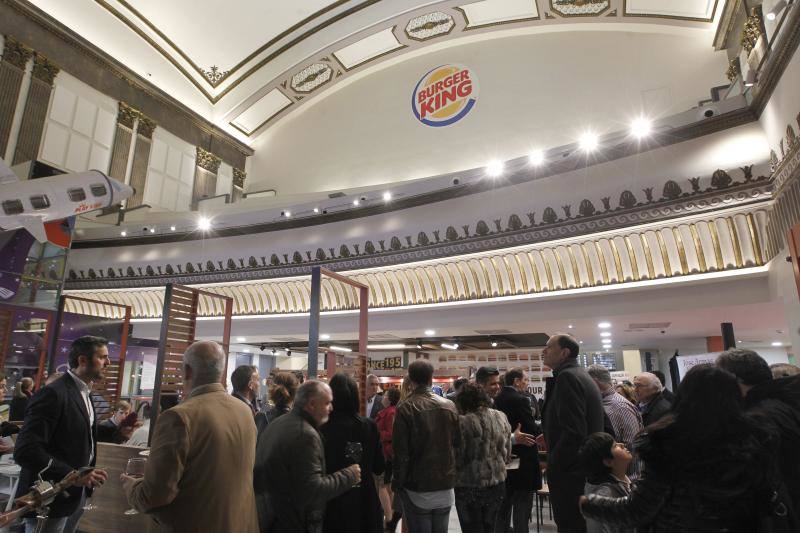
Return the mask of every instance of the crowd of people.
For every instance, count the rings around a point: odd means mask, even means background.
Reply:
[[[547,381],[543,407],[529,393],[526,371],[480,367],[471,378],[458,379],[450,392],[433,389],[434,367],[425,358],[411,361],[401,387],[382,391],[377,376],[367,376],[365,417],[357,383],[352,376],[338,372],[326,383],[283,371],[273,376],[265,405],[259,404],[259,370],[249,365],[234,369],[231,395],[220,385],[226,357],[221,347],[210,340],[193,343],[184,355],[184,395],[179,404],[163,405],[151,438],[150,452],[143,478],[120,477],[130,505],[153,518],[158,530],[174,532],[373,533],[396,530],[399,522],[410,533],[446,533],[454,506],[463,533],[527,533],[536,493],[545,487],[559,532],[797,532],[800,494],[800,378],[797,367],[782,365],[773,369],[755,351],[724,351],[714,364],[696,365],[685,375],[674,397],[665,387],[663,374],[643,372],[630,383],[615,384],[605,366],[583,368],[576,363],[580,344],[569,335],[553,335],[543,350],[543,361],[554,373]],[[107,420],[98,421],[91,403],[91,382],[101,378],[109,359],[105,340],[86,336],[72,343],[69,371],[33,395],[24,383],[24,420],[13,454],[22,469],[18,495],[26,492],[37,475],[56,481],[75,468],[96,464],[97,441],[130,442],[142,428],[131,422],[130,405],[121,401]],[[96,469],[51,506],[45,533],[74,532],[86,499],[108,479],[105,470]],[[25,519],[26,532],[36,530],[33,517]]]

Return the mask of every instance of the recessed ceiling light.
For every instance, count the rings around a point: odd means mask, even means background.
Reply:
[[[428,329],[424,331],[424,334],[427,336],[432,336],[436,334],[436,331],[432,329]]]
[[[583,344],[585,342],[583,341],[579,341],[580,344]]]
[[[120,235],[123,237],[127,236],[127,232],[124,230],[122,231],[121,231]]]
[[[319,339],[324,340],[329,340],[331,336],[329,335],[331,334],[320,334],[319,337]]]
[[[592,132],[586,132],[579,138],[579,144],[582,150],[589,152],[595,150],[598,146],[599,141],[597,135]]]
[[[775,341],[770,344],[774,347],[778,347],[783,346],[783,343],[780,341]]]
[[[612,333],[607,331],[604,331],[600,333],[601,338],[602,337],[609,337],[613,334]]]
[[[495,341],[492,341],[491,343],[491,347],[497,347],[498,345],[499,344]]]
[[[486,174],[492,178],[499,177],[503,173],[504,167],[504,163],[499,160],[492,160],[487,164],[486,169]]]
[[[568,329],[573,329],[574,327],[574,325],[573,324],[569,324],[568,327]]]
[[[197,224],[197,228],[202,231],[207,231],[212,228],[211,227],[211,220],[207,217],[202,216],[198,220]]]
[[[176,226],[172,225],[174,226],[170,226],[170,230],[172,231],[176,231]]]
[[[360,203],[359,199],[354,199],[352,203],[355,206],[359,206],[360,204]]]
[[[534,150],[529,153],[528,159],[530,164],[534,166],[538,166],[544,162],[544,153],[540,150]]]
[[[652,128],[652,124],[647,118],[641,117],[634,120],[631,124],[631,134],[636,137],[640,139],[650,134]]]
[[[602,322],[598,323],[597,327],[603,329],[609,328],[611,327],[611,323],[609,322]]]
[[[776,18],[776,14],[773,12],[771,11],[766,14],[766,19],[770,21],[774,21]]]
[[[388,202],[389,201],[392,199],[392,195],[391,192],[388,191],[383,193],[383,200]]]
[[[282,213],[284,217],[289,218],[293,215],[292,214],[291,211],[287,210],[286,210]]]
[[[154,228],[150,228],[150,233],[155,233],[156,229]]]
[[[238,337],[236,338],[236,342],[242,343],[247,341],[246,337]]]
[[[417,349],[422,349],[422,345],[418,343],[416,346]]]
[[[450,344],[446,343],[442,343],[441,346],[443,348],[453,350],[457,350],[459,346],[457,343]]]
[[[316,214],[320,212],[319,208],[315,207],[314,206],[313,211]]]

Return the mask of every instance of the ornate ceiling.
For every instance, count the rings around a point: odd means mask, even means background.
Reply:
[[[272,124],[350,76],[382,61],[450,40],[452,46],[477,39],[486,32],[577,30],[592,28],[587,23],[614,24],[603,29],[614,31],[647,31],[660,32],[678,27],[709,31],[709,49],[712,44],[713,32],[724,0],[484,0],[476,2],[461,0],[422,1],[418,0],[307,0],[303,2],[275,2],[207,0],[201,3],[179,0],[164,3],[153,0],[34,0],[33,4],[165,91],[243,140],[251,141]]]

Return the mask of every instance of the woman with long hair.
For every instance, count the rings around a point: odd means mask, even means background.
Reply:
[[[511,435],[512,429],[505,415],[501,411],[491,408],[491,400],[477,384],[469,383],[463,385],[454,400],[459,411],[460,446],[456,449],[456,467],[455,502],[462,533],[490,533],[494,531],[496,518],[505,494],[506,463],[511,453]]]
[[[361,470],[361,483],[327,503],[323,526],[323,533],[379,533],[383,531],[382,513],[374,480],[374,474],[383,474],[385,464],[377,427],[374,421],[359,415],[359,391],[355,380],[352,376],[342,373],[336,373],[329,382],[333,398],[333,409],[328,421],[319,428],[324,440],[326,472],[334,472],[353,464],[359,463]]]
[[[290,372],[279,372],[274,376],[272,384],[269,391],[269,398],[272,405],[266,409],[266,418],[268,423],[285,414],[291,410],[295,394],[299,386],[298,380],[294,373]]]
[[[594,495],[581,498],[580,509],[586,517],[616,526],[637,527],[640,532],[664,533],[680,531],[685,533],[704,532],[751,533],[758,530],[756,523],[760,504],[771,495],[772,475],[769,449],[773,436],[744,414],[741,394],[735,376],[712,365],[697,365],[690,370],[680,384],[673,411],[646,429],[634,446],[645,463],[644,475],[634,486],[628,497],[611,498]]]
[[[9,420],[18,421],[24,420],[25,411],[29,400],[33,394],[34,380],[29,377],[23,377],[16,383],[15,387],[14,396],[10,403],[10,407]]]
[[[402,515],[400,505],[394,505],[395,498],[391,486],[393,451],[392,444],[393,428],[397,404],[399,403],[401,394],[399,388],[391,387],[384,392],[382,400],[384,408],[378,412],[375,421],[378,428],[386,464],[383,482],[380,487],[379,494],[385,517],[387,518],[385,530],[393,532]]]

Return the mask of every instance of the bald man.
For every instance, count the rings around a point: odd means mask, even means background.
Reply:
[[[634,391],[637,397],[638,407],[641,414],[644,428],[654,423],[666,414],[671,410],[671,403],[663,396],[663,388],[660,381],[656,375],[648,372],[644,372],[634,377]]]
[[[253,487],[256,429],[251,411],[244,403],[228,394],[221,383],[226,355],[220,345],[209,340],[193,343],[183,356],[184,388],[184,401],[159,415],[153,436],[151,450],[143,478],[135,479],[123,474],[121,478],[129,503],[140,512],[151,514],[157,524],[156,531],[189,533],[215,531],[233,531],[245,533],[259,533]]]

